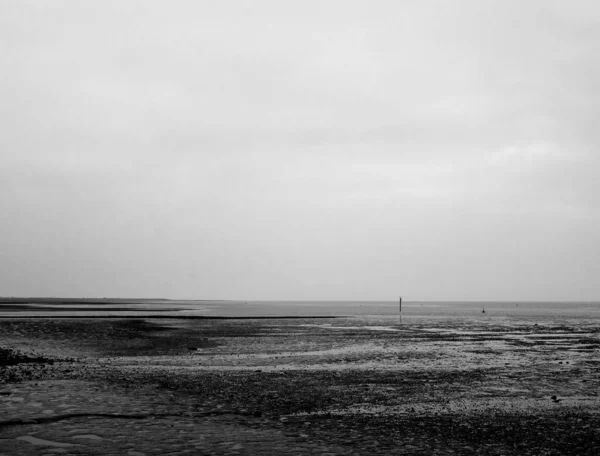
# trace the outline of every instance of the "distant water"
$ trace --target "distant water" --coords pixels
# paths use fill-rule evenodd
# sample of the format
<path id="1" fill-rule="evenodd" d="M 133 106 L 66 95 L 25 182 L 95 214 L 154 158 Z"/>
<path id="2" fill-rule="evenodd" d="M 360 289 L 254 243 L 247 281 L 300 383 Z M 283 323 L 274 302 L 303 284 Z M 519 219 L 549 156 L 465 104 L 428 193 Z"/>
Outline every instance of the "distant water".
<path id="1" fill-rule="evenodd" d="M 402 315 L 407 317 L 414 316 L 435 316 L 456 317 L 473 315 L 530 317 L 549 316 L 595 318 L 600 318 L 600 302 L 444 302 L 440 301 L 432 302 L 409 302 L 402 302 Z M 330 316 L 399 316 L 399 306 L 397 301 L 249 301 L 224 303 L 214 307 L 206 306 L 205 314 L 229 314 L 260 315 L 303 316 L 307 315 Z"/>
<path id="2" fill-rule="evenodd" d="M 107 315 L 138 316 L 147 315 L 176 316 L 184 315 L 238 317 L 267 316 L 348 316 L 398 317 L 399 313 L 398 301 L 198 301 L 182 300 L 160 301 L 154 300 L 130 302 L 76 304 L 39 302 L 32 301 L 24 304 L 7 306 L 0 304 L 0 316 L 22 316 L 26 315 L 49 316 L 56 315 L 98 316 Z M 492 318 L 537 319 L 541 318 L 578 319 L 600 319 L 600 302 L 428 302 L 404 301 L 402 305 L 402 316 L 406 318 L 450 318 L 455 317 Z"/>

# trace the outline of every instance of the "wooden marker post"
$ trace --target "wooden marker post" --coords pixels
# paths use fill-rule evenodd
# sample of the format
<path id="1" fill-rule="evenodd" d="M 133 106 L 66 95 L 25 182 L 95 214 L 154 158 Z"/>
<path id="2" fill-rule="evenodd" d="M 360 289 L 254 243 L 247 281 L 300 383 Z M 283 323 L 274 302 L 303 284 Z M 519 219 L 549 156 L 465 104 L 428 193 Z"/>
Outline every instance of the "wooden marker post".
<path id="1" fill-rule="evenodd" d="M 399 297 L 399 314 L 400 322 L 402 322 L 402 297 Z"/>

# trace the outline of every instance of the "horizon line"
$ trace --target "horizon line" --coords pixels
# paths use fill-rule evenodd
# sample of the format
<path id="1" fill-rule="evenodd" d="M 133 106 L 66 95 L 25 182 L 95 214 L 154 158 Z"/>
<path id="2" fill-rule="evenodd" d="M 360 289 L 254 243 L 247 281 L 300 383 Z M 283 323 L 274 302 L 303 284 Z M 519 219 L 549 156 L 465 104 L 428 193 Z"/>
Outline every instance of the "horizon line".
<path id="1" fill-rule="evenodd" d="M 12 300 L 27 300 L 82 301 L 165 301 L 180 302 L 184 301 L 205 302 L 236 302 L 234 303 L 249 302 L 362 302 L 366 303 L 373 302 L 398 302 L 398 298 L 389 300 L 385 299 L 371 299 L 369 300 L 361 299 L 277 299 L 211 299 L 149 297 L 71 297 L 49 296 L 0 296 L 0 302 Z M 518 302 L 523 303 L 600 303 L 600 299 L 569 300 L 559 299 L 546 300 L 544 299 L 447 299 L 443 300 L 439 299 L 408 299 L 402 298 L 403 303 L 479 303 L 483 302 L 496 303 Z"/>

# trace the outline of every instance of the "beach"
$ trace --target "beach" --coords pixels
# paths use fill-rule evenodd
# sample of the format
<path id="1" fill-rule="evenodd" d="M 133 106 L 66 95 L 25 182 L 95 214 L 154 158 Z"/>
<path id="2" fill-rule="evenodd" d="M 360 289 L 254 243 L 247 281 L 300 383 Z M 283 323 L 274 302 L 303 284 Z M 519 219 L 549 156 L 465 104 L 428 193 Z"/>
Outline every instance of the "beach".
<path id="1" fill-rule="evenodd" d="M 600 318 L 595 304 L 503 303 L 449 305 L 409 303 L 399 318 L 397 303 L 370 304 L 292 305 L 269 306 L 264 303 L 169 303 L 165 313 L 165 303 L 113 303 L 111 311 L 101 303 L 38 304 L 23 311 L 22 302 L 5 308 L 0 323 L 2 356 L 0 366 L 0 454 L 287 454 L 456 454 L 513 455 L 596 454 L 600 439 Z"/>

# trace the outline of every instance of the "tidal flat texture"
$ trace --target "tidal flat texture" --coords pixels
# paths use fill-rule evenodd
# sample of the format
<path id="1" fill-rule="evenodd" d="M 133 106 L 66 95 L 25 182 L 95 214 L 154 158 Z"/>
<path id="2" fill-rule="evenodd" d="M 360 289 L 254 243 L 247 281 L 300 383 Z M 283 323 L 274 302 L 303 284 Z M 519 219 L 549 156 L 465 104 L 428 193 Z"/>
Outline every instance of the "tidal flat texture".
<path id="1" fill-rule="evenodd" d="M 214 320 L 99 318 L 60 319 L 7 317 L 0 320 L 0 455 L 74 454 L 78 455 L 225 454 L 251 455 L 319 454 L 596 455 L 600 446 L 600 324 L 598 320 L 540 322 L 477 318 L 411 319 L 401 323 L 392 317 Z"/>

